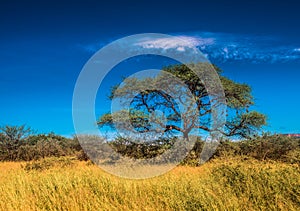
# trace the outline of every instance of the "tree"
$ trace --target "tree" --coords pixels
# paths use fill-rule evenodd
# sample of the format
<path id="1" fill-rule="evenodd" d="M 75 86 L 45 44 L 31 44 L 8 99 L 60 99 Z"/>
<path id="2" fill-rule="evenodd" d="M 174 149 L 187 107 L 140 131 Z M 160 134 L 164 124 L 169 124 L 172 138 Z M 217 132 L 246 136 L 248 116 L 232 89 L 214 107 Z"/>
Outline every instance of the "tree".
<path id="1" fill-rule="evenodd" d="M 0 132 L 5 136 L 11 141 L 20 141 L 25 139 L 32 134 L 33 134 L 33 130 L 29 127 L 26 127 L 26 125 L 17 126 L 13 126 L 5 125 L 7 126 L 0 127 Z"/>
<path id="2" fill-rule="evenodd" d="M 199 130 L 209 132 L 213 132 L 218 129 L 210 127 L 212 119 L 212 99 L 199 77 L 185 64 L 170 66 L 163 68 L 163 72 L 154 77 L 134 78 L 128 78 L 123 81 L 122 85 L 113 87 L 111 91 L 110 99 L 122 99 L 120 105 L 129 105 L 129 118 L 126 119 L 126 109 L 102 115 L 99 119 L 98 124 L 101 127 L 107 125 L 111 127 L 120 127 L 125 130 L 135 130 L 142 134 L 145 132 L 155 132 L 159 131 L 163 134 L 167 134 L 173 132 L 182 133 L 187 140 L 192 131 Z M 246 84 L 237 83 L 222 75 L 222 71 L 218 67 L 214 66 L 218 74 L 223 87 L 227 105 L 227 117 L 224 130 L 220 131 L 223 135 L 231 137 L 234 136 L 243 138 L 247 138 L 257 134 L 260 128 L 266 124 L 266 116 L 256 111 L 250 111 L 249 109 L 254 103 L 251 93 L 251 88 Z M 194 64 L 199 65 L 202 71 L 207 67 L 207 63 Z M 179 79 L 187 89 L 182 87 L 179 82 L 175 82 L 175 77 Z M 184 108 L 180 108 L 178 102 L 185 103 Z M 155 115 L 156 110 L 162 111 L 163 114 Z M 173 76 L 166 77 L 166 73 Z M 218 100 L 216 96 L 213 100 Z"/>
<path id="3" fill-rule="evenodd" d="M 34 133 L 34 132 L 31 128 L 26 126 L 27 125 L 15 126 L 11 126 L 7 125 L 7 126 L 0 127 L 0 151 L 2 155 L 6 157 L 2 159 L 14 160 L 17 156 L 17 151 L 20 146 L 25 143 L 28 137 Z"/>

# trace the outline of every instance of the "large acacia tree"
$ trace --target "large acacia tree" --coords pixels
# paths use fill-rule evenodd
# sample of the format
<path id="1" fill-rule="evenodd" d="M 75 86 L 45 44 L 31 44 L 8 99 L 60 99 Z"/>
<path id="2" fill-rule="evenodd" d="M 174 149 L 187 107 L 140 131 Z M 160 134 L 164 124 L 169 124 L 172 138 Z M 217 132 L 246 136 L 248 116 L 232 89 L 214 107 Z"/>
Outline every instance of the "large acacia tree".
<path id="1" fill-rule="evenodd" d="M 112 127 L 119 122 L 123 124 L 130 124 L 131 127 L 123 127 L 133 129 L 141 133 L 158 130 L 165 134 L 175 132 L 182 133 L 184 137 L 188 137 L 191 132 L 197 130 L 202 130 L 208 132 L 214 132 L 215 128 L 210 127 L 212 119 L 212 105 L 210 96 L 202 80 L 186 65 L 174 65 L 163 68 L 163 72 L 167 73 L 179 79 L 187 87 L 188 91 L 177 86 L 173 79 L 166 80 L 162 73 L 155 77 L 129 78 L 124 80 L 121 86 L 117 85 L 111 89 L 110 99 L 130 99 L 128 110 L 130 114 L 130 121 L 122 119 L 127 111 L 121 110 L 116 112 L 104 114 L 99 118 L 98 125 L 101 126 L 107 125 Z M 219 132 L 228 137 L 233 136 L 243 138 L 247 138 L 257 134 L 261 127 L 266 124 L 266 117 L 262 114 L 249 108 L 254 104 L 250 86 L 236 82 L 222 75 L 222 71 L 218 68 L 214 66 L 222 84 L 224 91 L 227 106 L 225 127 Z M 178 102 L 187 102 L 186 96 L 192 95 L 194 105 L 186 105 L 184 110 L 180 109 Z M 151 115 L 157 110 L 162 111 L 165 119 L 157 118 L 157 115 Z M 156 88 L 158 83 L 163 86 L 166 91 Z M 167 93 L 176 93 L 177 100 Z M 207 64 L 201 64 L 200 67 L 205 68 Z"/>

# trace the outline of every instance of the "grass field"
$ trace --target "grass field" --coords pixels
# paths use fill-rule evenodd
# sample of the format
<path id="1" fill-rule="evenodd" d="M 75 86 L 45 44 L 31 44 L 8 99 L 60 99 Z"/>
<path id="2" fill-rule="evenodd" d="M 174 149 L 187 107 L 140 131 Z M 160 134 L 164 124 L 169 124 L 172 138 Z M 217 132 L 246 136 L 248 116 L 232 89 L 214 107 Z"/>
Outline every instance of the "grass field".
<path id="1" fill-rule="evenodd" d="M 260 162 L 252 159 L 238 158 L 219 159 L 208 162 L 200 167 L 191 167 L 179 166 L 164 175 L 150 179 L 140 180 L 131 180 L 119 178 L 108 174 L 89 162 L 81 162 L 67 158 L 61 159 L 49 158 L 41 161 L 28 163 L 22 162 L 8 162 L 0 163 L 0 209 L 6 211 L 15 210 L 300 210 L 300 169 L 298 165 L 285 164 L 277 162 Z"/>

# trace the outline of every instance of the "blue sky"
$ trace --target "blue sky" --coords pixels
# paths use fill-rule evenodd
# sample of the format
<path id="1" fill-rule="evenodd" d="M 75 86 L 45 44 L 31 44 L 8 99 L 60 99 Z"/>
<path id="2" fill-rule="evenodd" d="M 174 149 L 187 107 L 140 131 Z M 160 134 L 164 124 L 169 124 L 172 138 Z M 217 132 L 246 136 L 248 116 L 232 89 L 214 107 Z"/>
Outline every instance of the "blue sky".
<path id="1" fill-rule="evenodd" d="M 224 70 L 224 74 L 234 80 L 249 84 L 252 88 L 256 103 L 254 108 L 268 115 L 268 125 L 265 129 L 273 132 L 292 133 L 300 132 L 298 121 L 300 117 L 299 81 L 300 71 L 300 32 L 299 23 L 300 17 L 298 1 L 252 1 L 247 3 L 239 1 L 165 1 L 110 1 L 106 3 L 99 1 L 19 1 L 2 1 L 0 7 L 0 75 L 0 124 L 26 124 L 41 132 L 53 132 L 64 135 L 74 134 L 72 118 L 72 96 L 76 80 L 83 66 L 94 53 L 103 46 L 116 39 L 138 33 L 164 33 L 179 36 L 190 41 L 204 53 L 207 54 L 208 58 Z M 107 81 L 117 83 L 121 74 L 119 68 L 125 69 L 126 74 L 145 68 L 158 68 L 162 61 L 148 59 L 134 64 L 129 62 L 118 67 L 107 77 Z M 96 105 L 96 112 L 100 115 L 109 105 L 109 101 L 102 99 L 107 93 L 100 93 Z M 173 48 L 184 47 L 171 40 L 165 44 L 159 40 L 153 40 L 154 47 Z M 103 88 L 108 88 L 110 84 L 106 83 Z"/>

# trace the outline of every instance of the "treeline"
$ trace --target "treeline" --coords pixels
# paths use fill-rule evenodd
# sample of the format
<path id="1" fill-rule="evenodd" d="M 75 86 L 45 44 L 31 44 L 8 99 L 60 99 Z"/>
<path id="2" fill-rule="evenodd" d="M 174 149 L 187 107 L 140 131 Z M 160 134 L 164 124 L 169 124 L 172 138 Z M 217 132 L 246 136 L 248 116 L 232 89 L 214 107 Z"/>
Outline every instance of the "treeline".
<path id="1" fill-rule="evenodd" d="M 214 154 L 211 159 L 218 158 L 225 158 L 237 156 L 243 157 L 247 160 L 247 156 L 261 161 L 266 160 L 270 160 L 283 162 L 290 163 L 295 163 L 300 164 L 300 139 L 283 135 L 277 134 L 273 135 L 267 134 L 263 134 L 265 135 L 251 139 L 239 141 L 222 140 L 218 146 Z M 199 160 L 202 149 L 204 142 L 200 140 L 198 140 L 193 149 L 186 158 L 183 162 L 183 164 L 194 165 L 199 165 Z"/>
<path id="2" fill-rule="evenodd" d="M 265 135 L 251 139 L 236 141 L 232 141 L 228 139 L 221 140 L 217 148 L 210 159 L 219 158 L 225 158 L 237 156 L 243 157 L 246 159 L 249 157 L 259 160 L 270 160 L 291 163 L 296 163 L 300 164 L 300 139 L 286 136 L 284 135 L 279 135 L 263 134 Z M 156 156 L 171 148 L 176 140 L 174 139 L 169 140 L 165 139 L 158 140 L 145 144 L 141 144 L 129 141 L 122 138 L 120 138 L 111 143 L 112 148 L 121 155 L 139 159 L 146 158 L 151 158 Z M 201 164 L 201 153 L 205 142 L 198 138 L 193 148 L 187 156 L 180 164 L 186 165 L 197 166 Z"/>
<path id="3" fill-rule="evenodd" d="M 76 137 L 72 138 L 67 138 L 53 133 L 45 134 L 35 134 L 34 130 L 29 127 L 23 126 L 5 126 L 0 128 L 0 161 L 25 161 L 36 160 L 47 157 L 75 156 L 79 159 L 88 159 L 81 147 Z"/>
<path id="4" fill-rule="evenodd" d="M 37 134 L 29 127 L 23 126 L 8 126 L 0 127 L 0 161 L 25 161 L 36 160 L 47 157 L 52 157 L 73 156 L 80 160 L 88 160 L 88 156 L 83 151 L 77 137 L 67 138 L 53 133 L 47 134 Z M 222 140 L 218 146 L 211 159 L 216 158 L 223 158 L 235 156 L 250 157 L 260 160 L 271 160 L 292 163 L 296 163 L 300 164 L 300 139 L 281 135 L 272 135 L 266 134 L 254 139 L 239 141 Z M 118 138 L 114 141 L 110 142 L 112 148 L 121 155 L 133 158 L 142 159 L 152 158 L 164 152 L 172 147 L 177 139 L 163 139 L 142 144 L 121 138 Z M 201 163 L 200 156 L 205 142 L 199 138 L 191 151 L 182 163 L 184 165 L 191 165 L 196 166 Z"/>

